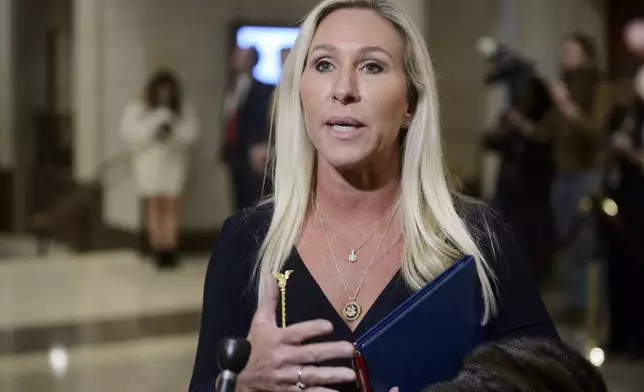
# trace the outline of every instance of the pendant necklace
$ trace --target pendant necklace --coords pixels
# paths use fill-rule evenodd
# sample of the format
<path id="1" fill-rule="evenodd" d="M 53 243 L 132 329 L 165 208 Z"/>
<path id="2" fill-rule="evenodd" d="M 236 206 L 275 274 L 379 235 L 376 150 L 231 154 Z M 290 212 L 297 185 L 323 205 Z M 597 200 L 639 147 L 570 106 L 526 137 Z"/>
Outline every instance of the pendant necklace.
<path id="1" fill-rule="evenodd" d="M 400 197 L 393 211 L 387 222 L 385 229 L 373 254 L 371 260 L 362 276 L 357 289 L 354 295 L 351 295 L 343 278 L 336 258 L 332 248 L 324 221 L 320 212 L 316 200 L 315 205 L 327 243 L 332 258 L 337 272 L 341 282 L 350 301 L 344 306 L 342 313 L 343 318 L 348 322 L 352 322 L 358 320 L 362 313 L 362 307 L 357 301 L 358 294 L 372 265 L 376 259 L 376 257 L 392 222 L 396 212 L 400 204 Z"/>
<path id="2" fill-rule="evenodd" d="M 387 225 L 388 221 L 385 221 L 360 245 L 354 248 L 350 248 L 350 252 L 347 258 L 348 262 L 354 263 L 358 261 L 358 257 L 357 252 L 369 242 L 381 229 Z M 340 237 L 337 233 L 333 232 L 333 233 L 339 241 L 344 243 Z M 318 207 L 318 212 L 320 215 L 320 219 L 322 220 L 321 216 L 322 216 L 321 212 Z M 326 230 L 326 225 L 324 229 Z"/>

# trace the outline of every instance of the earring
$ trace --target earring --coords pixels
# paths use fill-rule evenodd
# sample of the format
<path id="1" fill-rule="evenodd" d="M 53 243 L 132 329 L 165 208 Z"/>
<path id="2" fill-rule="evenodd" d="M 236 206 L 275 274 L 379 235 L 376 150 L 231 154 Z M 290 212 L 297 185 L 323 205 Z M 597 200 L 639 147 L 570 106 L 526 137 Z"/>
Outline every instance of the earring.
<path id="1" fill-rule="evenodd" d="M 410 127 L 411 123 L 411 121 L 410 120 L 406 120 L 404 123 L 404 128 L 407 129 Z"/>

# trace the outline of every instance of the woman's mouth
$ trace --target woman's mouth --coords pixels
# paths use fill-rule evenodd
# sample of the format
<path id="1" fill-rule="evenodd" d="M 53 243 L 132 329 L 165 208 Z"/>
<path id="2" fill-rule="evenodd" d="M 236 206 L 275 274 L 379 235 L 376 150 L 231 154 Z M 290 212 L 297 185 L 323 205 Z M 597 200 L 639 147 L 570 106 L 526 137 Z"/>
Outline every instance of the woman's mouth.
<path id="1" fill-rule="evenodd" d="M 348 125 L 343 125 L 337 124 L 335 125 L 331 125 L 331 128 L 336 131 L 341 132 L 349 132 L 354 131 L 358 128 L 356 126 Z"/>
<path id="2" fill-rule="evenodd" d="M 326 125 L 335 131 L 341 133 L 350 133 L 364 127 L 366 125 L 358 120 L 352 117 L 332 117 L 326 121 Z"/>

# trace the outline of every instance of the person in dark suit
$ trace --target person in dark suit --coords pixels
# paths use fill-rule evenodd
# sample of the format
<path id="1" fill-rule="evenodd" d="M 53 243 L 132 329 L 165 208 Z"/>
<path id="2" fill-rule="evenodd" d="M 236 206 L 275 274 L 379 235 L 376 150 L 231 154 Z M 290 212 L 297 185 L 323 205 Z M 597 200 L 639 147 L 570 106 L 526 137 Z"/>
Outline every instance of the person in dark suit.
<path id="1" fill-rule="evenodd" d="M 237 210 L 243 209 L 258 201 L 261 197 L 267 156 L 269 105 L 273 87 L 256 80 L 251 72 L 259 60 L 259 54 L 255 47 L 245 48 L 235 48 L 232 57 L 232 73 L 224 102 L 223 114 L 225 121 L 224 128 L 223 157 L 229 168 L 232 182 L 234 205 Z"/>

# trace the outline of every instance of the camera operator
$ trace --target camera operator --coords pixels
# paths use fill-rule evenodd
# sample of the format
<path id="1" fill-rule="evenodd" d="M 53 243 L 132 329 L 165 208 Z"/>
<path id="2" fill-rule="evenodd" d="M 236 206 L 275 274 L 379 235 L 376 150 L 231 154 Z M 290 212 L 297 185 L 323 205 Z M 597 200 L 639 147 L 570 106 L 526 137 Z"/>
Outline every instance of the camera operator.
<path id="1" fill-rule="evenodd" d="M 550 268 L 549 255 L 554 243 L 552 219 L 549 200 L 550 185 L 553 173 L 552 148 L 546 118 L 552 107 L 552 101 L 546 84 L 539 76 L 531 63 L 506 47 L 501 46 L 488 50 L 482 50 L 489 60 L 491 67 L 485 79 L 487 84 L 500 84 L 504 86 L 508 97 L 508 108 L 501 113 L 495 127 L 484 136 L 484 147 L 497 153 L 501 157 L 501 161 L 496 190 L 491 204 L 511 227 L 517 239 L 525 251 L 538 275 L 545 276 Z"/>

